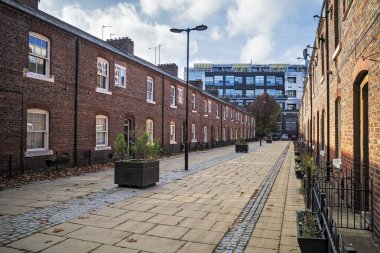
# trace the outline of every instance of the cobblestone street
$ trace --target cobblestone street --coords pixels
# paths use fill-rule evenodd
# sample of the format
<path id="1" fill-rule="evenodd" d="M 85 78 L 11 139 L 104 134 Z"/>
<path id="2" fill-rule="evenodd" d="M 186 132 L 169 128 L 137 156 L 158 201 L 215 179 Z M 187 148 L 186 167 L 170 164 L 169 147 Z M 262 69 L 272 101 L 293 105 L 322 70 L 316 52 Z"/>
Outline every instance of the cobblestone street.
<path id="1" fill-rule="evenodd" d="M 183 156 L 174 157 L 160 161 L 160 182 L 154 187 L 143 190 L 117 187 L 113 183 L 113 171 L 100 172 L 46 182 L 29 184 L 16 189 L 0 192 L 0 211 L 3 215 L 0 219 L 0 252 L 189 252 L 268 252 L 298 252 L 295 224 L 295 210 L 303 207 L 302 195 L 298 194 L 299 182 L 295 178 L 293 169 L 294 161 L 293 145 L 288 142 L 276 142 L 260 147 L 258 143 L 251 143 L 249 154 L 235 153 L 232 147 L 228 147 L 190 154 L 190 171 L 183 171 Z"/>

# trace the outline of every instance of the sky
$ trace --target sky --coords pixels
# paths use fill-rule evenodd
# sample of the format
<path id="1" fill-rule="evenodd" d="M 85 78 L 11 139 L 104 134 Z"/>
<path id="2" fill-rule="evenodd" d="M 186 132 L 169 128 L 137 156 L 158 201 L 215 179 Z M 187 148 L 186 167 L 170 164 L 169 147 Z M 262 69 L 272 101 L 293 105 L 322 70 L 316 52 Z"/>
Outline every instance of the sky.
<path id="1" fill-rule="evenodd" d="M 190 31 L 190 68 L 195 63 L 304 63 L 296 57 L 302 57 L 302 50 L 309 44 L 313 44 L 318 22 L 312 18 L 315 14 L 319 14 L 322 6 L 322 0 L 126 0 L 41 0 L 38 8 L 101 39 L 103 30 L 104 39 L 124 37 L 130 37 L 134 42 L 134 54 L 154 64 L 156 55 L 156 63 L 176 63 L 179 68 L 179 77 L 183 79 L 183 71 L 186 64 L 186 32 L 179 34 L 169 32 L 171 28 L 192 28 L 202 24 L 209 26 L 206 31 Z M 160 46 L 160 51 L 152 48 Z M 102 26 L 110 26 L 103 29 Z"/>

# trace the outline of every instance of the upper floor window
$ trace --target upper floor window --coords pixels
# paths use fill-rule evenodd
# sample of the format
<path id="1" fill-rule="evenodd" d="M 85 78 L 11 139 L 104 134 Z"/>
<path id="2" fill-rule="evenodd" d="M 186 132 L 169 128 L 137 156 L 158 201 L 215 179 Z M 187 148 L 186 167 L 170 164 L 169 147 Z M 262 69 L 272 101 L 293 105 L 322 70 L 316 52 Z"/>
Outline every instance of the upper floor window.
<path id="1" fill-rule="evenodd" d="M 225 76 L 225 84 L 228 85 L 234 85 L 234 76 Z"/>
<path id="2" fill-rule="evenodd" d="M 50 40 L 45 37 L 41 35 L 35 33 L 29 32 L 29 50 L 28 71 L 30 72 L 49 77 L 50 57 L 50 46 L 49 48 Z"/>
<path id="3" fill-rule="evenodd" d="M 276 86 L 277 85 L 282 85 L 283 83 L 283 77 L 275 77 Z"/>
<path id="4" fill-rule="evenodd" d="M 27 151 L 46 151 L 50 148 L 48 146 L 49 142 L 48 140 L 49 138 L 49 113 L 46 111 L 38 109 L 28 109 L 27 112 Z"/>
<path id="5" fill-rule="evenodd" d="M 211 115 L 211 101 L 208 101 L 208 111 Z"/>
<path id="6" fill-rule="evenodd" d="M 249 85 L 253 85 L 254 83 L 254 77 L 246 77 L 246 84 Z"/>
<path id="7" fill-rule="evenodd" d="M 214 79 L 214 84 L 218 86 L 223 85 L 223 76 L 215 76 Z"/>
<path id="8" fill-rule="evenodd" d="M 208 112 L 208 104 L 207 100 L 204 100 L 204 114 L 206 115 Z"/>
<path id="9" fill-rule="evenodd" d="M 192 110 L 195 111 L 196 109 L 196 96 L 194 93 L 192 96 Z"/>
<path id="10" fill-rule="evenodd" d="M 237 84 L 242 84 L 243 82 L 243 78 L 238 76 L 236 76 L 234 80 L 234 83 Z"/>
<path id="11" fill-rule="evenodd" d="M 264 85 L 264 76 L 256 76 L 255 79 L 255 84 L 258 85 Z"/>
<path id="12" fill-rule="evenodd" d="M 154 139 L 153 132 L 153 120 L 147 119 L 146 122 L 146 131 L 148 135 L 148 144 L 152 144 L 153 142 L 153 137 Z"/>
<path id="13" fill-rule="evenodd" d="M 177 95 L 178 102 L 179 104 L 183 104 L 183 89 L 182 88 L 178 88 L 178 97 Z"/>
<path id="14" fill-rule="evenodd" d="M 109 63 L 105 59 L 99 58 L 97 60 L 97 91 L 109 91 Z"/>
<path id="15" fill-rule="evenodd" d="M 175 86 L 171 86 L 170 91 L 170 105 L 171 107 L 175 107 L 176 105 L 176 90 Z"/>
<path id="16" fill-rule="evenodd" d="M 296 110 L 296 104 L 288 104 L 287 106 L 289 107 L 286 109 L 291 110 Z"/>
<path id="17" fill-rule="evenodd" d="M 175 128 L 175 124 L 174 122 L 170 122 L 170 144 L 176 144 Z"/>
<path id="18" fill-rule="evenodd" d="M 291 98 L 295 98 L 296 96 L 296 90 L 289 90 L 287 91 L 288 93 L 288 97 Z"/>
<path id="19" fill-rule="evenodd" d="M 296 83 L 296 77 L 288 77 L 287 79 L 288 83 Z"/>
<path id="20" fill-rule="evenodd" d="M 126 68 L 117 64 L 115 64 L 115 78 L 114 83 L 115 81 L 115 86 L 122 87 L 126 88 Z"/>
<path id="21" fill-rule="evenodd" d="M 101 115 L 97 115 L 96 118 L 96 147 L 104 147 L 108 146 L 108 120 L 107 116 Z"/>
<path id="22" fill-rule="evenodd" d="M 154 85 L 153 83 L 153 79 L 151 77 L 147 77 L 147 102 L 151 102 L 155 101 L 153 99 L 153 87 L 154 89 L 153 85 Z"/>
<path id="23" fill-rule="evenodd" d="M 219 104 L 217 104 L 216 107 L 216 118 L 219 118 Z"/>
<path id="24" fill-rule="evenodd" d="M 267 81 L 266 82 L 267 86 L 274 86 L 275 84 L 275 76 L 267 76 Z"/>
<path id="25" fill-rule="evenodd" d="M 205 85 L 213 85 L 214 83 L 214 78 L 211 76 L 206 76 L 205 79 Z"/>

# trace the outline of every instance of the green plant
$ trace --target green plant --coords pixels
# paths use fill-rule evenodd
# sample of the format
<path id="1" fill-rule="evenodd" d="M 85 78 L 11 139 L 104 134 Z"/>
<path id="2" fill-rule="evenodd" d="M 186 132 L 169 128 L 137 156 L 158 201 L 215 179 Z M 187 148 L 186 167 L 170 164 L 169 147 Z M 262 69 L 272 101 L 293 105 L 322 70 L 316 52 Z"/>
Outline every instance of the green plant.
<path id="1" fill-rule="evenodd" d="M 134 132 L 136 136 L 136 140 L 135 142 L 131 147 L 131 149 L 134 154 L 136 159 L 139 160 L 152 160 L 156 159 L 160 157 L 161 149 L 160 145 L 158 144 L 157 140 L 153 140 L 153 142 L 149 143 L 149 134 L 148 132 L 144 132 L 142 130 Z"/>
<path id="2" fill-rule="evenodd" d="M 247 144 L 246 140 L 242 137 L 238 137 L 236 141 L 236 144 Z"/>
<path id="3" fill-rule="evenodd" d="M 303 156 L 302 154 L 301 161 L 301 165 L 305 168 L 309 167 L 312 168 L 313 162 L 313 157 L 306 154 L 304 154 Z"/>
<path id="4" fill-rule="evenodd" d="M 115 152 L 117 159 L 122 160 L 125 158 L 126 148 L 126 143 L 124 135 L 125 134 L 119 133 L 116 138 L 116 139 L 113 144 Z"/>
<path id="5" fill-rule="evenodd" d="M 297 164 L 296 163 L 294 170 L 297 171 L 304 171 L 304 168 L 301 166 Z"/>
<path id="6" fill-rule="evenodd" d="M 301 237 L 308 238 L 321 238 L 322 236 L 322 231 L 319 229 L 317 221 L 317 214 L 310 211 L 304 211 L 302 216 L 299 221 L 300 235 Z"/>
<path id="7" fill-rule="evenodd" d="M 299 156 L 295 156 L 295 163 L 297 164 L 301 164 L 301 157 Z"/>

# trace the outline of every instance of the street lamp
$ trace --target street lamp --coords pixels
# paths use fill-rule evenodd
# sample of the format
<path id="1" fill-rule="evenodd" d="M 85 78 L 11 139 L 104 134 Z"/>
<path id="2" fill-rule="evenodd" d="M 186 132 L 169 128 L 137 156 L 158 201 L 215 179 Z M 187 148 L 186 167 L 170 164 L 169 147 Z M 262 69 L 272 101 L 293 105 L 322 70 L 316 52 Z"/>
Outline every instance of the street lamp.
<path id="1" fill-rule="evenodd" d="M 188 163 L 189 143 L 188 129 L 189 124 L 188 119 L 189 115 L 189 102 L 188 104 L 189 96 L 189 46 L 189 37 L 190 31 L 194 30 L 199 31 L 203 31 L 207 29 L 207 26 L 202 24 L 193 28 L 180 29 L 176 28 L 172 28 L 171 27 L 170 32 L 177 33 L 187 32 L 187 57 L 186 78 L 186 112 L 185 133 L 185 170 L 188 170 Z"/>

